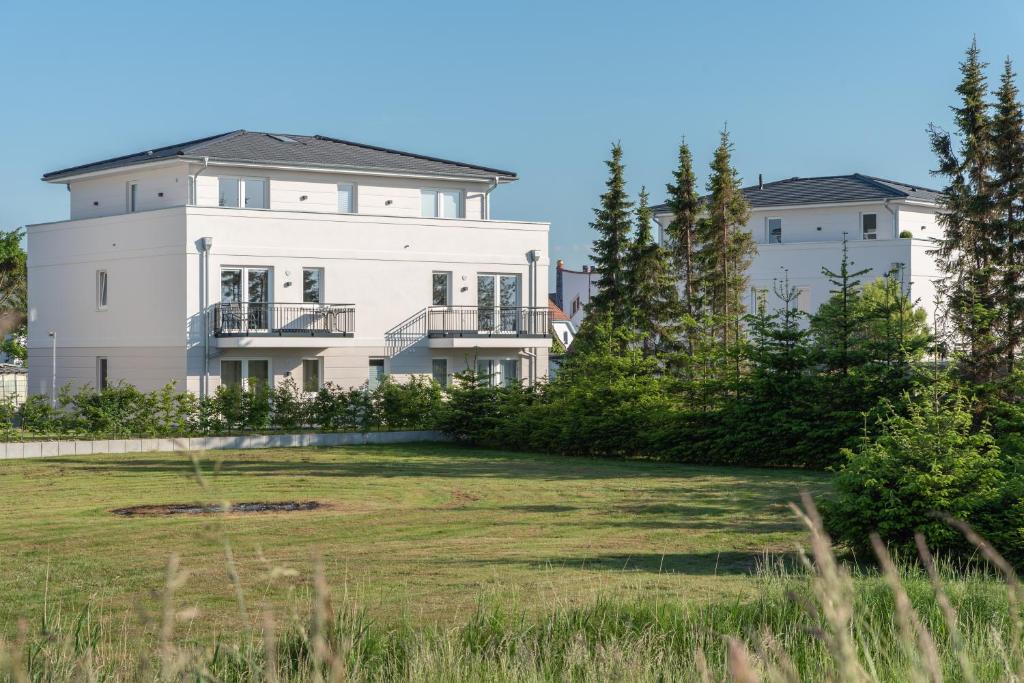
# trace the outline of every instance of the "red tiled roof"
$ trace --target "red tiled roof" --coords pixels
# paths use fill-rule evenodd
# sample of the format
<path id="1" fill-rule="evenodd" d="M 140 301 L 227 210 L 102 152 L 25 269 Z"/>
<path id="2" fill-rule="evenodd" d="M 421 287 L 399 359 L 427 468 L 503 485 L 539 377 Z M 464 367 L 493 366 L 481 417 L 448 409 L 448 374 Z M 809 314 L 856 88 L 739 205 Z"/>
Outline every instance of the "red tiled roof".
<path id="1" fill-rule="evenodd" d="M 548 304 L 550 317 L 551 321 L 571 321 L 570 317 L 553 301 L 549 298 Z"/>

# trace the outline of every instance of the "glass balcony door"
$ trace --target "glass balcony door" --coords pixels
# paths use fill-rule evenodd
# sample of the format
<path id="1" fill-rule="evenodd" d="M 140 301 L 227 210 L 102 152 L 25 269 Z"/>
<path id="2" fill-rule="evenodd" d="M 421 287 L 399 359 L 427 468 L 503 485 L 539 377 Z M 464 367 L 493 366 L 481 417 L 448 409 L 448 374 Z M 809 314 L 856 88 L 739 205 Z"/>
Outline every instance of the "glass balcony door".
<path id="1" fill-rule="evenodd" d="M 271 269 L 264 267 L 228 267 L 221 269 L 221 328 L 242 332 L 270 330 L 270 320 Z"/>
<path id="2" fill-rule="evenodd" d="M 479 274 L 478 279 L 478 327 L 480 331 L 512 333 L 518 331 L 518 310 L 520 303 L 520 279 L 519 275 L 494 274 Z"/>

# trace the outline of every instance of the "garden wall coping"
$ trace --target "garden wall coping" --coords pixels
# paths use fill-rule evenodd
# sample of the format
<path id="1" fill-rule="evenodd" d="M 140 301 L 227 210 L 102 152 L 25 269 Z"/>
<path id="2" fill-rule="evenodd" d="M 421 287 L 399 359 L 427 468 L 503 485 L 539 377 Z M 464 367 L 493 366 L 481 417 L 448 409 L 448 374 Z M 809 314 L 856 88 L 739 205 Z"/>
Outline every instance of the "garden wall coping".
<path id="1" fill-rule="evenodd" d="M 249 449 L 315 447 L 350 445 L 409 443 L 415 442 L 448 441 L 449 437 L 433 430 L 355 433 L 308 433 L 256 435 L 83 440 L 79 439 L 17 442 L 0 442 L 0 459 L 17 459 L 98 454 L 117 454 L 147 452 L 180 452 L 227 449 Z"/>

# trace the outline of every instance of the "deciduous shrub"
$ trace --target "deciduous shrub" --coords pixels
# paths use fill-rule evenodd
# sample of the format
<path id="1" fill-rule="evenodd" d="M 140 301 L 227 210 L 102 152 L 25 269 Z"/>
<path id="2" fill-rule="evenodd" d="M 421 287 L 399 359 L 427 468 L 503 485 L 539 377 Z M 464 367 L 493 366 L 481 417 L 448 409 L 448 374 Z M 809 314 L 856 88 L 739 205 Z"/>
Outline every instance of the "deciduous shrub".
<path id="1" fill-rule="evenodd" d="M 314 429 L 324 431 L 368 431 L 382 429 L 435 429 L 443 400 L 442 389 L 431 379 L 415 378 L 403 384 L 386 378 L 377 389 L 371 390 L 365 387 L 345 389 L 329 384 L 312 396 L 303 393 L 292 379 L 287 379 L 272 387 L 255 383 L 248 388 L 220 386 L 211 396 L 200 398 L 188 391 L 179 391 L 171 384 L 152 392 L 143 392 L 128 383 L 119 383 L 98 391 L 86 386 L 74 391 L 68 386 L 60 390 L 56 408 L 51 406 L 49 396 L 31 395 L 18 411 L 0 407 L 0 438 L 13 438 L 16 423 L 25 434 L 112 437 L 144 436 L 148 437 Z"/>

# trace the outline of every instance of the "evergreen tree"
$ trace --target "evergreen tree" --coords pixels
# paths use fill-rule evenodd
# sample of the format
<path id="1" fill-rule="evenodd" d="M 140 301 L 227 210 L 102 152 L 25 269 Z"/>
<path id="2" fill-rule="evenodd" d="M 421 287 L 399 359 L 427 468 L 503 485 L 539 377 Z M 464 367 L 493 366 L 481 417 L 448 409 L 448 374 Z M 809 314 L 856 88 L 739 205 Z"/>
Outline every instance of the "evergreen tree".
<path id="1" fill-rule="evenodd" d="M 605 162 L 609 170 L 609 176 L 606 185 L 607 189 L 600 199 L 600 207 L 595 210 L 595 219 L 590 225 L 598 234 L 593 246 L 593 259 L 601 276 L 600 288 L 590 301 L 588 315 L 599 313 L 608 313 L 614 326 L 623 326 L 629 323 L 629 296 L 626 285 L 624 260 L 628 249 L 632 226 L 631 213 L 633 205 L 626 194 L 621 144 L 617 143 L 612 146 L 612 158 Z"/>
<path id="2" fill-rule="evenodd" d="M 947 178 L 942 201 L 946 210 L 937 217 L 945 233 L 934 252 L 944 273 L 939 285 L 956 338 L 953 342 L 962 349 L 961 367 L 965 376 L 978 384 L 993 380 L 998 364 L 998 310 L 997 273 L 993 261 L 998 258 L 998 243 L 993 230 L 992 168 L 993 162 L 992 122 L 987 101 L 987 84 L 976 42 L 972 43 L 960 68 L 963 77 L 957 89 L 961 102 L 952 109 L 961 149 L 955 151 L 953 135 L 934 126 L 929 127 L 932 148 L 938 159 L 936 174 Z"/>
<path id="3" fill-rule="evenodd" d="M 833 287 L 830 291 L 831 296 L 810 319 L 810 330 L 815 341 L 816 355 L 822 360 L 828 371 L 847 376 L 852 368 L 863 362 L 863 350 L 859 340 L 863 322 L 862 307 L 858 305 L 861 297 L 861 282 L 858 278 L 869 273 L 869 268 L 851 272 L 852 263 L 849 258 L 847 237 L 844 232 L 842 257 L 838 273 L 822 266 L 821 272 Z"/>
<path id="4" fill-rule="evenodd" d="M 653 218 L 646 189 L 642 187 L 636 212 L 636 237 L 629 247 L 624 260 L 626 289 L 629 299 L 634 328 L 640 339 L 644 355 L 650 356 L 674 337 L 678 298 L 678 294 L 669 263 L 667 250 L 655 242 L 652 232 Z"/>
<path id="5" fill-rule="evenodd" d="M 706 185 L 709 195 L 704 216 L 698 223 L 697 235 L 700 246 L 695 258 L 697 279 L 701 284 L 701 297 L 709 313 L 715 318 L 718 337 L 726 349 L 737 346 L 739 339 L 739 320 L 743 313 L 743 297 L 747 283 L 746 272 L 756 252 L 753 236 L 744 229 L 750 210 L 741 190 L 738 174 L 731 162 L 732 147 L 727 130 L 723 130 L 711 166 L 711 174 Z"/>
<path id="6" fill-rule="evenodd" d="M 1008 375 L 1014 371 L 1014 360 L 1020 346 L 1024 322 L 1024 210 L 1024 113 L 1019 102 L 1012 62 L 1007 58 L 997 94 L 992 126 L 993 154 L 993 189 L 994 207 L 997 219 L 994 237 L 999 249 L 1002 279 L 999 283 L 998 299 L 1002 314 L 1000 323 L 1003 346 L 1001 353 L 1004 363 L 1003 372 Z"/>
<path id="7" fill-rule="evenodd" d="M 697 237 L 696 233 L 700 202 L 697 190 L 697 180 L 693 169 L 691 152 L 684 139 L 679 146 L 677 169 L 673 173 L 674 183 L 667 184 L 667 197 L 666 206 L 672 211 L 673 219 L 665 229 L 666 246 L 671 252 L 673 270 L 679 284 L 681 313 L 692 320 L 699 315 L 698 285 L 695 274 L 695 254 L 697 247 Z M 687 346 L 692 351 L 692 343 Z"/>

